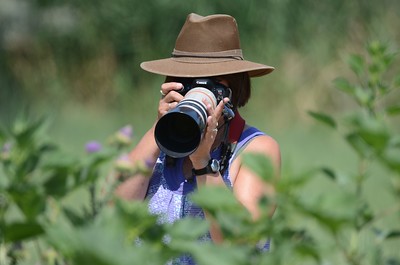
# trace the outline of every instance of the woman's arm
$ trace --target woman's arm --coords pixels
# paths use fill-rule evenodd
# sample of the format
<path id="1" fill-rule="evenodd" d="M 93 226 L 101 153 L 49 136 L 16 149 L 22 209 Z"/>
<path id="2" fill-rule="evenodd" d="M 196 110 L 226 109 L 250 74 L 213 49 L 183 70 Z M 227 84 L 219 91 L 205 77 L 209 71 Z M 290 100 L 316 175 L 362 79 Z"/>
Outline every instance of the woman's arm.
<path id="1" fill-rule="evenodd" d="M 154 166 L 159 155 L 160 151 L 155 141 L 154 134 L 155 124 L 146 133 L 139 142 L 134 149 L 130 152 L 129 157 L 133 165 L 145 165 L 151 168 Z M 141 174 L 137 174 L 123 181 L 122 184 L 117 187 L 116 191 L 116 195 L 121 198 L 129 200 L 144 200 L 150 180 L 150 176 Z M 161 92 L 164 96 L 159 101 L 157 121 L 171 109 L 175 107 L 180 100 L 182 100 L 183 96 L 174 90 L 178 90 L 182 88 L 182 84 L 174 82 L 161 84 Z"/>
<path id="2" fill-rule="evenodd" d="M 270 136 L 265 135 L 263 136 L 259 136 L 250 141 L 241 154 L 234 162 L 232 173 L 233 185 L 233 190 L 236 197 L 249 211 L 254 219 L 259 218 L 261 211 L 267 211 L 271 216 L 274 213 L 275 207 L 268 209 L 261 209 L 258 207 L 258 203 L 261 197 L 266 195 L 269 196 L 274 194 L 275 190 L 273 185 L 265 182 L 249 168 L 242 165 L 241 158 L 243 154 L 250 153 L 255 153 L 263 155 L 269 158 L 274 168 L 274 177 L 278 178 L 280 174 L 281 161 L 280 154 L 280 149 L 278 143 Z"/>
<path id="3" fill-rule="evenodd" d="M 134 149 L 130 152 L 129 157 L 130 161 L 135 165 L 145 164 L 150 167 L 154 166 L 154 165 L 159 154 L 159 150 L 154 139 L 154 125 L 142 138 Z M 121 183 L 117 188 L 115 192 L 117 196 L 123 199 L 130 200 L 143 200 L 146 194 L 150 178 L 150 176 L 139 173 L 128 178 Z"/>
<path id="4" fill-rule="evenodd" d="M 251 141 L 245 148 L 240 156 L 234 160 L 230 168 L 230 173 L 233 184 L 233 191 L 238 201 L 249 211 L 253 218 L 255 220 L 260 217 L 261 211 L 265 211 L 272 215 L 274 213 L 275 207 L 268 209 L 261 209 L 258 207 L 260 198 L 265 195 L 273 195 L 275 191 L 273 186 L 264 182 L 250 169 L 242 165 L 241 156 L 243 153 L 260 153 L 270 158 L 275 170 L 276 177 L 279 177 L 280 171 L 280 149 L 278 143 L 272 138 L 268 136 L 258 136 Z M 212 185 L 217 186 L 226 186 L 219 172 L 214 174 L 209 174 L 197 176 L 197 181 L 199 188 Z M 209 214 L 205 213 L 207 218 L 211 221 L 210 233 L 214 242 L 218 243 L 223 241 L 223 237 L 217 223 L 213 220 Z"/>

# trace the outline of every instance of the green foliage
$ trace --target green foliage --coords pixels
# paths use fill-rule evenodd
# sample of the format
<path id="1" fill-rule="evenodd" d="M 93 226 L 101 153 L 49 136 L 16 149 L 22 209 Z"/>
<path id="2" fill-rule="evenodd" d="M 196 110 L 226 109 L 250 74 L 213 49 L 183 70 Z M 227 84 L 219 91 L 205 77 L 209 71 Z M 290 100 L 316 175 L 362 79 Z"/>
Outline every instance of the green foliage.
<path id="1" fill-rule="evenodd" d="M 336 87 L 352 98 L 359 106 L 358 110 L 345 118 L 343 124 L 343 137 L 353 149 L 359 157 L 358 172 L 350 177 L 350 182 L 342 196 L 351 195 L 355 204 L 354 212 L 350 215 L 348 220 L 343 220 L 346 225 L 346 229 L 332 230 L 335 239 L 340 246 L 340 250 L 348 264 L 395 264 L 399 262 L 399 257 L 395 258 L 384 255 L 384 242 L 390 240 L 386 235 L 390 233 L 399 243 L 398 229 L 399 217 L 397 213 L 400 209 L 398 187 L 391 191 L 396 199 L 389 205 L 382 209 L 374 209 L 371 202 L 365 192 L 370 169 L 374 162 L 390 170 L 380 179 L 395 183 L 400 179 L 399 163 L 400 149 L 398 142 L 399 134 L 389 119 L 397 113 L 396 106 L 381 103 L 398 89 L 397 78 L 388 76 L 388 71 L 395 58 L 395 54 L 390 52 L 387 46 L 379 42 L 370 42 L 367 47 L 367 56 L 351 55 L 348 61 L 350 68 L 358 79 L 358 83 L 354 84 L 342 77 L 335 80 Z M 323 123 L 332 125 L 332 117 L 310 111 L 310 116 Z M 323 172 L 335 183 L 340 184 L 337 174 L 333 168 L 323 168 Z M 367 248 L 363 247 L 358 241 L 367 234 L 375 237 Z M 389 219 L 394 217 L 395 223 L 381 227 L 380 219 Z M 339 232 L 341 230 L 351 234 L 349 238 Z M 382 229 L 386 231 L 382 233 Z"/>
<path id="2" fill-rule="evenodd" d="M 192 195 L 193 201 L 203 208 L 220 227 L 225 239 L 222 244 L 198 241 L 208 230 L 210 224 L 205 220 L 194 218 L 183 219 L 171 224 L 160 224 L 157 217 L 148 213 L 147 202 L 130 202 L 118 200 L 113 195 L 118 182 L 114 175 L 118 171 L 121 177 L 134 176 L 137 172 L 148 173 L 149 169 L 142 165 L 136 166 L 130 165 L 124 157 L 126 150 L 132 148 L 131 131 L 129 126 L 114 133 L 105 145 L 91 141 L 82 157 L 75 157 L 64 152 L 44 135 L 44 121 L 40 119 L 31 121 L 18 120 L 9 130 L 0 130 L 1 161 L 0 174 L 0 260 L 2 264 L 83 264 L 121 265 L 130 264 L 165 264 L 183 255 L 192 255 L 199 264 L 275 264 L 347 264 L 352 265 L 399 264 L 400 257 L 386 251 L 386 244 L 400 241 L 399 215 L 400 207 L 400 136 L 391 120 L 396 113 L 396 105 L 386 105 L 383 100 L 399 89 L 397 78 L 387 73 L 395 59 L 387 47 L 375 41 L 367 46 L 368 57 L 359 55 L 351 56 L 347 63 L 358 79 L 357 85 L 343 78 L 335 81 L 336 86 L 358 104 L 356 110 L 343 118 L 334 118 L 329 114 L 310 111 L 310 116 L 340 134 L 357 155 L 358 161 L 354 172 L 344 173 L 342 168 L 329 165 L 313 168 L 306 172 L 286 175 L 277 178 L 271 163 L 266 157 L 256 154 L 243 155 L 243 165 L 255 172 L 266 184 L 274 187 L 276 193 L 260 198 L 261 216 L 255 221 L 230 190 L 220 187 L 207 187 L 199 190 Z M 386 169 L 379 180 L 394 184 L 384 190 L 394 198 L 392 203 L 376 208 L 366 193 L 367 179 L 376 172 L 371 169 L 374 164 Z M 320 186 L 312 190 L 318 197 L 303 194 L 306 186 L 311 184 L 314 179 L 326 177 L 326 187 Z M 271 250 L 267 252 L 260 251 L 260 247 L 267 242 L 271 244 Z M 277 208 L 273 218 L 266 209 Z"/>

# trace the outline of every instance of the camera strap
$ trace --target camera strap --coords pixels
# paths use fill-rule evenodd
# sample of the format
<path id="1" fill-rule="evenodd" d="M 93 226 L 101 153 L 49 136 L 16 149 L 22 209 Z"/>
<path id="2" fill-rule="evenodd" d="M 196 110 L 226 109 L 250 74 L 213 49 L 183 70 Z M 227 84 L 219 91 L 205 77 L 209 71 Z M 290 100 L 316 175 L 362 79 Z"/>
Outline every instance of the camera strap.
<path id="1" fill-rule="evenodd" d="M 221 158 L 220 163 L 221 167 L 220 172 L 222 176 L 226 170 L 228 166 L 228 164 L 232 154 L 236 147 L 238 141 L 243 131 L 245 125 L 245 121 L 240 115 L 238 111 L 236 109 L 234 118 L 232 120 L 228 121 L 226 135 L 225 134 L 224 140 L 221 145 Z"/>
<path id="2" fill-rule="evenodd" d="M 229 130 L 229 141 L 230 143 L 234 143 L 238 141 L 243 131 L 245 125 L 245 121 L 240 115 L 238 111 L 236 109 L 235 113 L 235 117 L 230 121 Z"/>

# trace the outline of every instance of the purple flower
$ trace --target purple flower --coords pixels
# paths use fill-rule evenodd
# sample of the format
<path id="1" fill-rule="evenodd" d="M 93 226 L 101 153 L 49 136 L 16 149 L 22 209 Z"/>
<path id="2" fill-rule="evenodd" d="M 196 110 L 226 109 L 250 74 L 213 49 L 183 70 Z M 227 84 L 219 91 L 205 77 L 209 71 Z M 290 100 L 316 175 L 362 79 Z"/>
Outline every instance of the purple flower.
<path id="1" fill-rule="evenodd" d="M 102 145 L 99 142 L 95 141 L 90 141 L 85 145 L 85 149 L 87 153 L 94 153 L 98 152 L 102 149 Z"/>
<path id="2" fill-rule="evenodd" d="M 6 153 L 10 152 L 12 145 L 10 142 L 6 142 L 3 146 L 1 151 L 4 152 L 8 152 Z"/>
<path id="3" fill-rule="evenodd" d="M 131 160 L 130 159 L 128 154 L 122 154 L 122 155 L 118 157 L 118 158 L 115 162 L 115 167 L 117 170 L 118 171 L 122 173 L 133 173 L 135 169 L 135 168 Z"/>
<path id="4" fill-rule="evenodd" d="M 128 125 L 127 125 L 123 127 L 119 130 L 119 134 L 120 133 L 128 138 L 132 138 L 132 134 L 133 130 L 132 131 L 132 126 Z"/>
<path id="5" fill-rule="evenodd" d="M 4 143 L 4 144 L 1 149 L 0 155 L 0 159 L 5 161 L 9 160 L 10 156 L 10 152 L 12 147 L 12 143 L 8 142 Z"/>
<path id="6" fill-rule="evenodd" d="M 129 125 L 125 125 L 127 126 L 122 127 L 116 134 L 115 138 L 117 143 L 125 146 L 130 145 L 132 140 L 132 127 Z"/>

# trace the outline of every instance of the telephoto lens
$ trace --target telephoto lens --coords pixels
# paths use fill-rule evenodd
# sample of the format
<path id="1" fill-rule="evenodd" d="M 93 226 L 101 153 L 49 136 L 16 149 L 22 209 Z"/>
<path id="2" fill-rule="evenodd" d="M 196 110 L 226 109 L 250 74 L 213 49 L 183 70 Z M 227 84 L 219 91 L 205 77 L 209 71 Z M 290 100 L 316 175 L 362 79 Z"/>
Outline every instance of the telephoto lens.
<path id="1" fill-rule="evenodd" d="M 208 114 L 205 102 L 209 103 L 214 109 L 217 105 L 217 100 L 214 94 L 209 89 L 202 87 L 194 87 L 188 91 L 184 97 L 175 108 L 167 112 L 157 123 L 155 129 L 155 139 L 158 146 L 166 155 L 175 158 L 179 158 L 187 156 L 194 152 L 197 148 L 203 136 L 206 127 Z"/>

